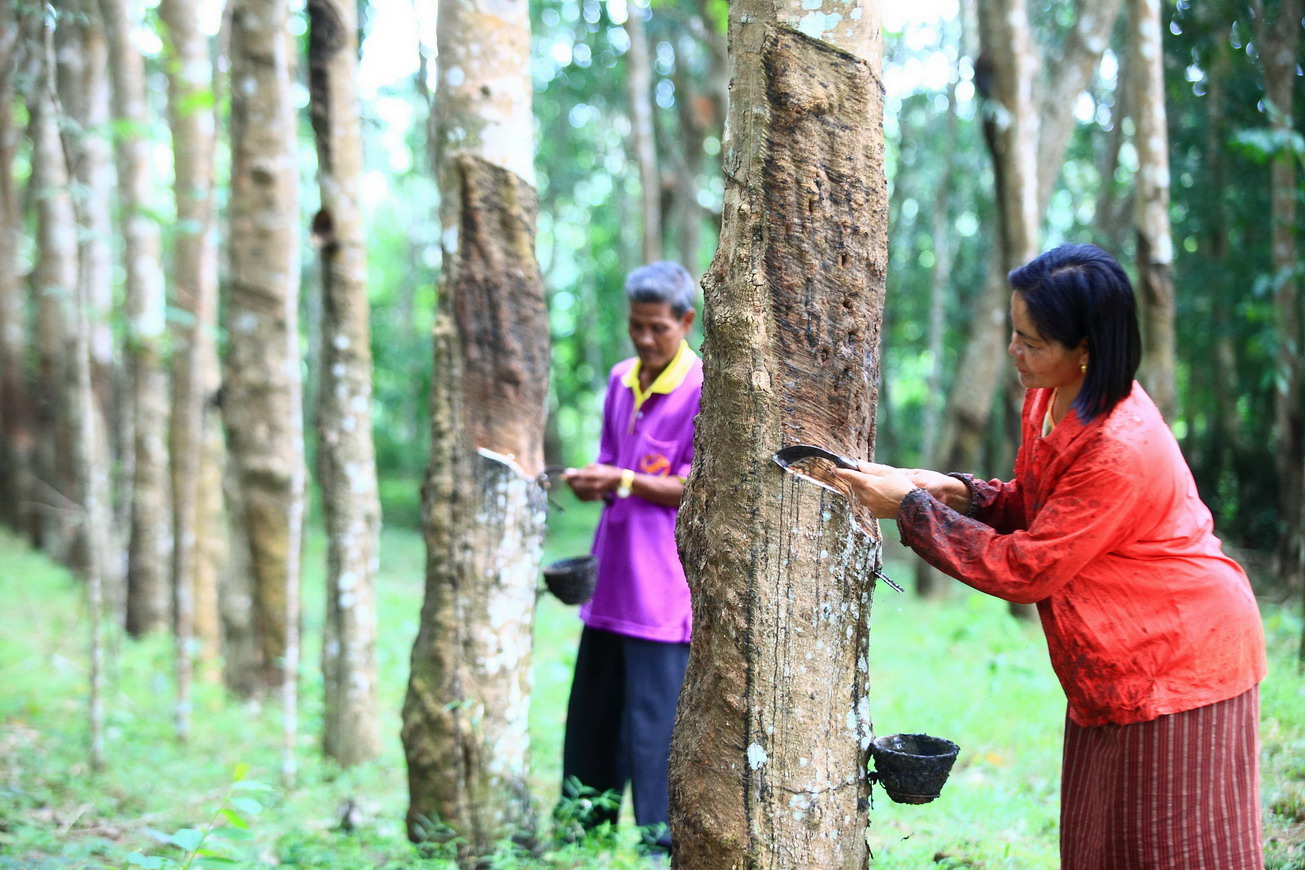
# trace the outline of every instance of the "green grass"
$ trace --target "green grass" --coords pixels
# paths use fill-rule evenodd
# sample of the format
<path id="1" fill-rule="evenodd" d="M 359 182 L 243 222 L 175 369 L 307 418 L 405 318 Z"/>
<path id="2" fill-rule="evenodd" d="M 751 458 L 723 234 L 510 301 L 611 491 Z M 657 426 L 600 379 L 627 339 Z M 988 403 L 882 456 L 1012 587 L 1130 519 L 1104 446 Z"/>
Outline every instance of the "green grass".
<path id="1" fill-rule="evenodd" d="M 320 759 L 317 742 L 321 718 L 321 685 L 318 665 L 324 542 L 315 534 L 306 553 L 299 782 L 291 792 L 279 788 L 279 708 L 233 702 L 211 681 L 196 685 L 192 740 L 181 746 L 172 739 L 171 645 L 162 637 L 139 642 L 113 636 L 106 725 L 107 771 L 93 774 L 87 766 L 87 629 L 81 585 L 68 573 L 0 531 L 0 802 L 0 867 L 179 867 L 193 838 L 216 817 L 219 828 L 204 844 L 242 866 L 286 864 L 326 868 L 452 866 L 439 856 L 421 860 L 405 839 L 406 779 L 398 728 L 410 647 L 417 630 L 423 588 L 424 548 L 417 532 L 390 527 L 383 535 L 379 596 L 383 756 L 348 772 Z M 869 836 L 875 868 L 967 867 L 1036 869 L 1056 867 L 1057 778 L 1064 698 L 1049 668 L 1040 629 L 1011 620 L 1002 603 L 958 588 L 944 603 L 928 603 L 879 587 L 873 617 L 871 678 L 876 732 L 926 732 L 960 743 L 961 755 L 941 798 L 926 806 L 895 805 L 876 787 Z M 1302 628 L 1297 609 L 1265 605 L 1272 671 L 1262 690 L 1264 801 L 1270 868 L 1303 870 L 1305 861 L 1305 686 L 1293 660 Z M 557 798 L 564 709 L 579 626 L 574 610 L 545 595 L 538 603 L 533 716 L 532 777 L 542 820 Z M 640 866 L 625 831 L 613 844 L 585 843 L 532 862 L 504 851 L 495 865 L 580 868 Z M 554 516 L 546 557 L 567 557 L 587 550 L 595 516 L 593 507 L 568 500 Z M 249 765 L 246 779 L 233 784 L 239 765 Z M 347 809 L 352 830 L 340 828 Z"/>

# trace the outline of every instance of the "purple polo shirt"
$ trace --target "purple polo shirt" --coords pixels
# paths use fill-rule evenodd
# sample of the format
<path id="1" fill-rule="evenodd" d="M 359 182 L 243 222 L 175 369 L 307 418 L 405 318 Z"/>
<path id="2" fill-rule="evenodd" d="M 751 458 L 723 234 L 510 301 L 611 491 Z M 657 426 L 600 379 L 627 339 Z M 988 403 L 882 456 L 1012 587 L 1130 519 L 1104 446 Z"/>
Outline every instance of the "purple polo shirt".
<path id="1" fill-rule="evenodd" d="M 605 506 L 597 529 L 593 549 L 599 567 L 594 595 L 580 610 L 581 619 L 590 627 L 647 640 L 676 643 L 689 642 L 691 630 L 690 596 L 675 542 L 675 525 L 678 508 L 658 505 L 634 496 L 612 500 Z M 683 343 L 678 354 L 644 394 L 638 394 L 638 358 L 628 359 L 612 368 L 605 400 L 598 461 L 645 474 L 688 476 L 693 453 L 693 420 L 698 411 L 703 377 L 701 360 Z"/>

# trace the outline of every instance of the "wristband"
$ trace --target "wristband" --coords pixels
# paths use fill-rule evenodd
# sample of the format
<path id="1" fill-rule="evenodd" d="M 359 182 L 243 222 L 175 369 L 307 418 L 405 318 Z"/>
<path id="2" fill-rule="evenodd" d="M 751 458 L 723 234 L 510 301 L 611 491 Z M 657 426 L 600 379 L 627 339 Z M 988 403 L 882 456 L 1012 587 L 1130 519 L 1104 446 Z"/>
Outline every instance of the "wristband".
<path id="1" fill-rule="evenodd" d="M 616 496 L 623 499 L 629 497 L 632 492 L 632 488 L 635 472 L 630 469 L 622 469 L 619 486 L 616 491 Z"/>

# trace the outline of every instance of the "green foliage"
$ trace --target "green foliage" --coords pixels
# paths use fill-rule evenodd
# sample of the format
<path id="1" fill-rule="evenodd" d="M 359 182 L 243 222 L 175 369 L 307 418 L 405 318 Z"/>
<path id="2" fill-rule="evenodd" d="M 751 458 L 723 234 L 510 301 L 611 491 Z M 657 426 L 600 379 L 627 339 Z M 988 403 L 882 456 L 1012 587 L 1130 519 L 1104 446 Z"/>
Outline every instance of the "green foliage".
<path id="1" fill-rule="evenodd" d="M 223 797 L 212 817 L 203 829 L 184 827 L 170 834 L 150 831 L 163 844 L 180 850 L 184 853 L 179 859 L 169 855 L 147 855 L 137 850 L 127 855 L 125 861 L 129 867 L 138 867 L 144 870 L 188 870 L 192 867 L 211 866 L 238 866 L 249 861 L 251 856 L 240 854 L 239 846 L 252 840 L 249 819 L 262 811 L 263 805 L 254 798 L 237 792 L 271 792 L 270 787 L 246 778 L 249 770 L 248 765 L 238 764 L 234 770 L 231 786 Z M 210 839 L 218 842 L 210 845 Z"/>
<path id="2" fill-rule="evenodd" d="M 171 735 L 171 646 L 166 638 L 114 639 L 109 685 L 106 772 L 88 770 L 85 717 L 86 651 L 82 588 L 68 573 L 0 531 L 0 597 L 0 671 L 7 689 L 0 697 L 0 856 L 0 866 L 157 868 L 292 865 L 333 870 L 367 867 L 453 870 L 456 832 L 442 830 L 418 850 L 405 834 L 406 790 L 398 718 L 422 592 L 423 544 L 411 530 L 385 530 L 378 595 L 380 690 L 386 740 L 381 759 L 344 771 L 320 757 L 321 683 L 314 664 L 321 631 L 322 538 L 314 532 L 306 560 L 304 661 L 299 782 L 290 792 L 257 785 L 279 770 L 279 710 L 229 699 L 213 682 L 196 683 L 191 743 L 181 746 Z M 1011 620 L 1003 603 L 957 586 L 945 602 L 927 603 L 880 588 L 874 602 L 869 668 L 875 732 L 923 732 L 955 740 L 962 751 L 940 798 L 925 807 L 894 804 L 875 788 L 868 832 L 876 870 L 911 870 L 932 866 L 1035 869 L 1055 867 L 1059 750 L 1064 704 L 1037 627 Z M 537 856 L 504 842 L 486 866 L 584 869 L 641 867 L 640 837 L 624 804 L 620 828 L 574 838 L 576 820 L 603 795 L 561 795 L 560 752 L 567 693 L 579 627 L 574 610 L 545 595 L 539 601 L 535 646 L 531 780 L 542 818 L 557 813 Z M 1300 868 L 1304 838 L 1298 818 L 1305 789 L 1305 699 L 1294 660 L 1302 620 L 1295 612 L 1267 603 L 1264 608 L 1272 671 L 1262 687 L 1263 792 L 1270 867 Z M 548 559 L 587 550 L 595 516 L 593 506 L 567 499 L 549 538 Z M 893 561 L 889 573 L 904 578 L 911 572 Z"/>
<path id="3" fill-rule="evenodd" d="M 575 843 L 591 837 L 608 844 L 614 843 L 617 829 L 608 822 L 597 820 L 613 813 L 619 813 L 621 805 L 621 795 L 611 791 L 599 792 L 582 784 L 574 777 L 567 777 L 563 784 L 562 797 L 554 808 L 553 817 L 555 836 L 561 843 Z"/>

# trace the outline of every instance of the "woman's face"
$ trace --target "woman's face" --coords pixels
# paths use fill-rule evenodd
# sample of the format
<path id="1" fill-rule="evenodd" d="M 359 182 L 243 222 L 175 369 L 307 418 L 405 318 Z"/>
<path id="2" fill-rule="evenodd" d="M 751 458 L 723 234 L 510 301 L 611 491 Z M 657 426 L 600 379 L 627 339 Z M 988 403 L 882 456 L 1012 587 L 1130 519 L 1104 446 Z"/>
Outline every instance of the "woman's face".
<path id="1" fill-rule="evenodd" d="M 1031 318 L 1022 294 L 1016 291 L 1011 298 L 1011 309 L 1013 332 L 1008 351 L 1019 374 L 1021 383 L 1026 389 L 1043 388 L 1064 389 L 1072 387 L 1076 392 L 1085 377 L 1081 367 L 1089 362 L 1085 341 L 1075 348 L 1069 348 L 1058 342 L 1041 336 Z"/>

